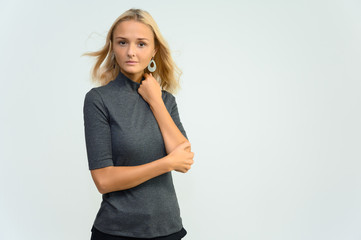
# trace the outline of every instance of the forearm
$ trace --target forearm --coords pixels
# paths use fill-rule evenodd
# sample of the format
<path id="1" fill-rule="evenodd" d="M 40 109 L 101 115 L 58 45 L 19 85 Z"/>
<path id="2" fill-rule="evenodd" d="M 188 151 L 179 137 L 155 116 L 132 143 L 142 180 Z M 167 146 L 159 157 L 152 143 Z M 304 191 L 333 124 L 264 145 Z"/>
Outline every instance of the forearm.
<path id="1" fill-rule="evenodd" d="M 171 163 L 170 156 L 166 156 L 164 157 L 146 164 L 135 166 L 116 166 L 109 168 L 105 174 L 104 181 L 101 188 L 101 193 L 104 194 L 110 192 L 128 189 L 137 186 L 142 183 L 146 181 L 155 177 L 173 170 Z"/>
<path id="2" fill-rule="evenodd" d="M 150 104 L 150 107 L 157 121 L 162 134 L 167 154 L 168 154 L 178 145 L 186 141 L 188 141 L 186 137 L 183 136 L 183 135 L 174 122 L 165 105 L 162 99 L 158 101 L 155 101 Z"/>

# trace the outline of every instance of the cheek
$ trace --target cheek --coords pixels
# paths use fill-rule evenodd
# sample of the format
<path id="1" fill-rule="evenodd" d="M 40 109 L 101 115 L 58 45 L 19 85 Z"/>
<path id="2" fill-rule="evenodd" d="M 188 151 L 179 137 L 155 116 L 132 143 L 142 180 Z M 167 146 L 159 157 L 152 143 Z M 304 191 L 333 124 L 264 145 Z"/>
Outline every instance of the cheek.
<path id="1" fill-rule="evenodd" d="M 122 60 L 122 58 L 123 60 L 125 56 L 123 52 L 119 51 L 115 52 L 114 51 L 116 61 L 118 61 L 118 62 Z"/>
<path id="2" fill-rule="evenodd" d="M 147 63 L 149 63 L 151 61 L 152 55 L 148 54 L 147 54 L 143 57 L 143 61 Z"/>

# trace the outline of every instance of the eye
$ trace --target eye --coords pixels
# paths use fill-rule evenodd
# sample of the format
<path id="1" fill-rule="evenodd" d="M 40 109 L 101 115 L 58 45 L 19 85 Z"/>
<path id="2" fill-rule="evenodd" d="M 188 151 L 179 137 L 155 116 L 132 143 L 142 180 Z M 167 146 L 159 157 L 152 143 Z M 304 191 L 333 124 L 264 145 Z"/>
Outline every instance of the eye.
<path id="1" fill-rule="evenodd" d="M 120 41 L 119 43 L 120 45 L 124 45 L 125 43 L 125 41 Z"/>
<path id="2" fill-rule="evenodd" d="M 141 42 L 138 44 L 142 46 L 140 47 L 146 46 L 146 43 Z"/>

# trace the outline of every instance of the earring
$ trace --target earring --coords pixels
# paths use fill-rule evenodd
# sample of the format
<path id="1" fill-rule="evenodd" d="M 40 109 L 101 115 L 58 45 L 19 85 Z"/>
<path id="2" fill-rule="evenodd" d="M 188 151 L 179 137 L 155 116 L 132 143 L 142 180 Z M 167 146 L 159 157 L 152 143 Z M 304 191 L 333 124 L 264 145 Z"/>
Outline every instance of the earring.
<path id="1" fill-rule="evenodd" d="M 156 64 L 154 60 L 153 61 L 153 56 L 152 59 L 148 65 L 148 69 L 150 72 L 154 72 L 156 69 Z M 154 66 L 152 68 L 151 66 L 152 62 Z"/>

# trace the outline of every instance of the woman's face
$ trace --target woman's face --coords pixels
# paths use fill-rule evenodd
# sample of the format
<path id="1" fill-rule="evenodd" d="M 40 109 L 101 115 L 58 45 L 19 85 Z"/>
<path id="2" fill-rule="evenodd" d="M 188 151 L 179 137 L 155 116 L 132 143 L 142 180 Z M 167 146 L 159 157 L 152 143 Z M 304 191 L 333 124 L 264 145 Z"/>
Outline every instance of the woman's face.
<path id="1" fill-rule="evenodd" d="M 144 72 L 144 70 L 148 65 L 152 58 L 156 53 L 154 41 L 154 36 L 152 30 L 146 25 L 140 22 L 133 20 L 128 20 L 120 23 L 117 26 L 114 30 L 113 39 L 113 49 L 117 63 L 118 63 L 123 74 L 134 80 L 140 81 Z"/>

